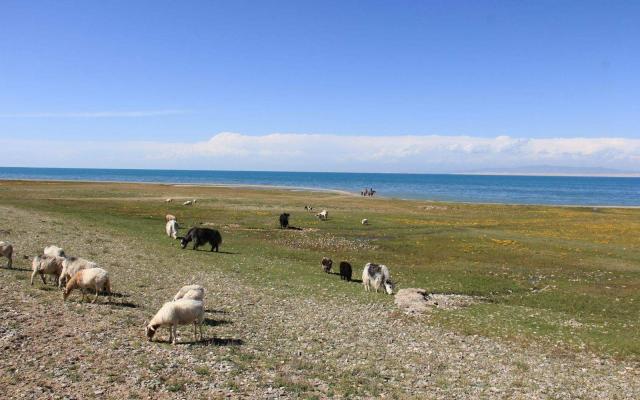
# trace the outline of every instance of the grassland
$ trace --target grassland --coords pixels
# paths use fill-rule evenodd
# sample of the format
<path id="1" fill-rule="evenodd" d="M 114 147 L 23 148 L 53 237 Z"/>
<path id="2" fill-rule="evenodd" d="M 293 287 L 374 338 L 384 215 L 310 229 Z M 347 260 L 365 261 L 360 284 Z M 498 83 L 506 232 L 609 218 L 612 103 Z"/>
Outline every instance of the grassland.
<path id="1" fill-rule="evenodd" d="M 78 322 L 101 315 L 111 328 L 110 340 L 114 353 L 126 343 L 147 376 L 129 385 L 124 373 L 114 373 L 112 379 L 123 384 L 96 390 L 117 397 L 124 390 L 141 397 L 168 397 L 209 393 L 205 396 L 354 398 L 361 397 L 423 398 L 425 392 L 434 397 L 540 397 L 629 398 L 637 393 L 638 362 L 640 358 L 640 209 L 451 204 L 360 197 L 326 192 L 161 185 L 1 181 L 0 186 L 0 239 L 13 242 L 19 255 L 35 255 L 45 244 L 59 244 L 72 254 L 94 259 L 114 274 L 114 286 L 121 295 L 120 306 L 90 306 L 73 302 L 63 305 L 56 290 L 28 286 L 28 272 L 0 270 L 0 276 L 11 284 L 2 294 L 16 302 L 1 307 L 4 332 L 21 332 L 30 321 L 24 314 L 46 318 L 50 301 L 57 321 Z M 208 329 L 219 334 L 206 346 L 172 347 L 144 343 L 141 324 L 185 282 L 203 281 L 211 293 L 209 306 L 214 309 Z M 457 310 L 436 310 L 422 317 L 407 317 L 393 307 L 393 297 L 363 292 L 362 286 L 322 273 L 318 262 L 324 256 L 353 263 L 357 276 L 366 261 L 388 264 L 399 287 L 421 287 L 431 292 L 475 295 L 483 301 Z M 163 234 L 165 213 L 176 214 L 182 226 L 205 224 L 221 229 L 224 240 L 220 254 L 182 250 Z M 87 398 L 97 394 L 79 371 L 70 370 L 61 358 L 54 367 L 62 369 L 68 386 L 44 385 L 44 394 L 65 393 L 63 387 L 74 387 Z M 27 385 L 20 385 L 20 368 L 4 366 L 0 383 L 15 389 L 14 396 L 35 395 Z M 360 335 L 379 336 L 382 351 L 362 352 Z M 307 204 L 330 210 L 329 221 L 320 221 L 302 209 Z M 277 216 L 284 211 L 291 212 L 291 224 L 303 230 L 278 230 Z M 199 199 L 195 207 L 182 207 L 180 199 Z M 378 310 L 381 321 L 370 321 L 363 315 Z M 183 372 L 170 375 L 173 356 Z M 53 324 L 52 335 L 71 328 Z M 30 261 L 17 259 L 17 267 L 27 269 Z M 154 375 L 166 377 L 149 387 Z M 17 337 L 38 341 L 23 331 Z M 370 226 L 360 225 L 361 218 L 369 218 Z M 397 341 L 384 339 L 392 331 Z M 21 323 L 6 322 L 20 316 Z"/>

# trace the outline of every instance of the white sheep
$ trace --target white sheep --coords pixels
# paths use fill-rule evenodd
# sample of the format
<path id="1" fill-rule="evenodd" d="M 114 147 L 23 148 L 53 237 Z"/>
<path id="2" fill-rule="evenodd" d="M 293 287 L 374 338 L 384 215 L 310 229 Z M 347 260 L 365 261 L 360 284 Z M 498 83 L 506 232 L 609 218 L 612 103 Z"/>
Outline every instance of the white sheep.
<path id="1" fill-rule="evenodd" d="M 35 276 L 38 274 L 40 275 L 43 282 L 46 286 L 46 281 L 44 277 L 45 274 L 55 276 L 55 284 L 57 285 L 60 276 L 62 272 L 64 259 L 63 257 L 53 256 L 45 254 L 43 255 L 34 257 L 32 262 L 32 266 L 31 285 L 33 285 Z"/>
<path id="2" fill-rule="evenodd" d="M 57 257 L 66 257 L 65 253 L 63 249 L 55 245 L 45 246 L 43 254 L 46 255 Z M 60 277 L 56 277 L 57 280 Z"/>
<path id="3" fill-rule="evenodd" d="M 173 202 L 173 199 L 172 198 L 168 198 L 164 201 L 167 203 L 169 203 Z"/>
<path id="4" fill-rule="evenodd" d="M 188 200 L 184 202 L 183 203 L 184 206 L 188 206 L 193 205 L 193 201 L 192 200 Z"/>
<path id="5" fill-rule="evenodd" d="M 0 255 L 6 257 L 8 260 L 6 267 L 8 268 L 12 268 L 13 247 L 11 243 L 3 241 L 0 241 Z"/>
<path id="6" fill-rule="evenodd" d="M 165 303 L 145 327 L 145 333 L 149 341 L 152 341 L 155 334 L 160 327 L 165 326 L 170 327 L 170 333 L 169 340 L 172 344 L 176 345 L 177 329 L 177 325 L 185 325 L 193 323 L 194 327 L 194 340 L 197 340 L 197 329 L 199 326 L 200 338 L 201 341 L 203 337 L 202 328 L 202 324 L 204 320 L 204 305 L 202 301 L 190 299 L 180 299 L 175 301 Z"/>
<path id="7" fill-rule="evenodd" d="M 63 262 L 63 268 L 59 280 L 59 288 L 68 280 L 81 270 L 88 269 L 97 268 L 98 266 L 96 263 L 82 258 L 76 257 L 67 257 Z"/>
<path id="8" fill-rule="evenodd" d="M 384 265 L 380 265 L 371 263 L 367 263 L 363 269 L 362 278 L 363 284 L 365 288 L 365 291 L 370 291 L 372 285 L 377 294 L 379 288 L 383 285 L 388 295 L 389 294 L 393 294 L 394 285 L 390 278 L 390 274 L 388 268 Z"/>
<path id="9" fill-rule="evenodd" d="M 202 301 L 204 300 L 205 292 L 205 288 L 199 285 L 194 284 L 192 285 L 187 285 L 182 287 L 174 297 L 173 300 L 174 301 L 181 299 L 190 299 Z"/>
<path id="10" fill-rule="evenodd" d="M 99 293 L 103 290 L 107 292 L 109 303 L 111 300 L 111 288 L 109 276 L 107 271 L 101 268 L 95 267 L 96 268 L 84 269 L 77 272 L 67 283 L 63 293 L 63 302 L 68 297 L 73 290 L 79 288 L 82 293 L 82 302 L 85 298 L 85 293 L 84 289 L 95 289 L 95 296 L 92 302 L 93 304 L 97 300 Z"/>
<path id="11" fill-rule="evenodd" d="M 369 223 L 368 219 L 367 218 L 363 218 L 365 219 L 362 219 L 361 224 L 364 225 L 368 225 Z"/>
<path id="12" fill-rule="evenodd" d="M 170 238 L 176 239 L 177 237 L 179 226 L 176 220 L 174 218 L 173 220 L 169 220 L 166 224 L 165 228 L 167 236 L 172 237 Z"/>
<path id="13" fill-rule="evenodd" d="M 322 220 L 327 220 L 328 218 L 328 211 L 326 210 L 322 210 L 320 213 L 316 214 L 317 217 Z"/>
<path id="14" fill-rule="evenodd" d="M 65 257 L 65 253 L 63 249 L 59 247 L 54 245 L 49 245 L 51 246 L 46 246 L 44 249 L 44 255 L 46 255 L 56 257 Z"/>

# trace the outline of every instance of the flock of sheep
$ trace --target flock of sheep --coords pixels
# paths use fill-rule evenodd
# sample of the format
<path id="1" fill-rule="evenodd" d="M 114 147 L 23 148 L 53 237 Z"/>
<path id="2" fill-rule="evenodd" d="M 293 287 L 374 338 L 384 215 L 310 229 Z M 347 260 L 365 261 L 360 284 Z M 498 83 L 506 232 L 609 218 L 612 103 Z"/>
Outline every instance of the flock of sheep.
<path id="1" fill-rule="evenodd" d="M 41 276 L 42 282 L 46 285 L 45 275 L 53 276 L 55 285 L 63 289 L 63 302 L 67 299 L 73 290 L 78 289 L 82 292 L 82 302 L 85 298 L 85 290 L 90 289 L 96 293 L 91 303 L 96 302 L 100 293 L 106 293 L 108 302 L 111 302 L 111 284 L 109 273 L 94 262 L 79 257 L 67 256 L 62 248 L 52 245 L 44 248 L 43 254 L 34 257 L 32 261 L 31 286 L 37 274 Z M 175 345 L 177 325 L 194 324 L 194 341 L 199 333 L 202 341 L 202 326 L 204 319 L 204 303 L 205 289 L 199 285 L 189 285 L 181 288 L 171 301 L 164 304 L 145 327 L 145 335 L 151 341 L 159 328 L 169 327 L 169 341 Z M 211 251 L 217 251 L 222 241 L 220 232 L 212 228 L 192 227 L 185 236 L 178 236 L 179 225 L 175 216 L 168 213 L 165 217 L 167 236 L 180 240 L 183 250 L 192 240 L 194 249 L 207 243 L 211 245 Z M 362 273 L 362 281 L 366 291 L 373 289 L 377 292 L 382 286 L 388 294 L 393 294 L 394 287 L 388 268 L 384 265 L 366 263 Z M 11 243 L 0 240 L 0 255 L 8 259 L 7 268 L 12 268 L 14 249 Z M 341 280 L 352 281 L 352 265 L 346 261 L 341 261 L 339 267 Z M 325 256 L 321 262 L 323 272 L 330 273 L 334 262 Z M 289 228 L 289 214 L 282 213 L 279 220 L 281 228 Z M 322 220 L 328 220 L 328 210 L 323 210 L 315 215 Z M 186 206 L 195 205 L 196 199 L 182 203 Z M 312 211 L 313 207 L 305 206 L 306 211 Z M 369 220 L 363 219 L 362 224 L 367 225 Z"/>
<path id="2" fill-rule="evenodd" d="M 55 285 L 59 288 L 63 288 L 63 302 L 67 299 L 74 289 L 79 289 L 82 294 L 82 301 L 85 301 L 85 290 L 89 289 L 94 291 L 95 295 L 91 303 L 95 303 L 100 293 L 104 292 L 107 296 L 107 301 L 111 303 L 111 285 L 109 273 L 94 262 L 78 257 L 67 256 L 62 248 L 52 245 L 44 248 L 43 254 L 33 257 L 32 264 L 31 286 L 37 274 L 41 276 L 43 284 L 47 284 L 45 275 L 53 276 Z M 204 320 L 204 299 L 205 289 L 199 285 L 188 285 L 180 289 L 171 302 L 165 303 L 146 326 L 145 331 L 147 338 L 151 341 L 160 327 L 169 327 L 170 333 L 169 340 L 172 344 L 176 344 L 176 331 L 178 325 L 194 324 L 194 340 L 197 340 L 197 332 L 199 327 L 200 341 L 203 337 L 202 330 L 202 324 Z M 0 241 L 0 255 L 8 259 L 6 268 L 12 268 L 14 249 L 12 243 Z"/>

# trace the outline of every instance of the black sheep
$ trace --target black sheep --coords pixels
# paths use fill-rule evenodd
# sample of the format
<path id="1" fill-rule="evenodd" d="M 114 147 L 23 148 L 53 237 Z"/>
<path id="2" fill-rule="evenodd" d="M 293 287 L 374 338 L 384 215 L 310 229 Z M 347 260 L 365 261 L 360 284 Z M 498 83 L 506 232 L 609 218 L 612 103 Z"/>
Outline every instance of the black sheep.
<path id="1" fill-rule="evenodd" d="M 330 258 L 324 257 L 322 258 L 321 264 L 323 271 L 327 273 L 330 273 L 332 266 L 333 262 Z"/>
<path id="2" fill-rule="evenodd" d="M 197 247 L 201 246 L 207 243 L 210 243 L 212 247 L 210 251 L 214 251 L 218 252 L 219 245 L 222 243 L 222 238 L 220 232 L 217 230 L 208 228 L 192 227 L 184 237 L 179 237 L 181 240 L 181 246 L 184 250 L 189 242 L 194 241 L 193 250 L 197 250 Z"/>
<path id="3" fill-rule="evenodd" d="M 345 261 L 341 261 L 339 266 L 340 276 L 342 280 L 344 280 L 351 281 L 352 277 L 352 268 L 351 264 Z"/>
<path id="4" fill-rule="evenodd" d="M 289 224 L 289 218 L 290 214 L 286 213 L 282 213 L 279 218 L 280 226 L 283 230 L 284 229 L 288 228 Z"/>

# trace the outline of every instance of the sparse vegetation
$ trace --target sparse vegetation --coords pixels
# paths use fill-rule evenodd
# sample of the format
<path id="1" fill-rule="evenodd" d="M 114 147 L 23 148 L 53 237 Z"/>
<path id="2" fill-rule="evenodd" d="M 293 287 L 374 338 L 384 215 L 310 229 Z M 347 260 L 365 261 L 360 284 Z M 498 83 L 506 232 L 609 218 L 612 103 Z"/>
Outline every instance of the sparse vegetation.
<path id="1" fill-rule="evenodd" d="M 161 185 L 15 182 L 0 182 L 0 228 L 11 232 L 0 235 L 15 246 L 14 270 L 0 269 L 2 303 L 0 307 L 0 344 L 5 362 L 0 368 L 0 382 L 13 397 L 95 396 L 98 390 L 112 397 L 147 397 L 155 393 L 215 397 L 234 393 L 248 396 L 304 398 L 388 396 L 401 398 L 428 395 L 445 398 L 455 396 L 529 397 L 533 395 L 597 398 L 634 398 L 640 393 L 637 379 L 640 344 L 637 339 L 640 315 L 640 210 L 450 204 L 353 197 L 342 194 Z M 64 247 L 68 254 L 92 258 L 111 274 L 115 305 L 63 303 L 61 292 L 28 286 L 30 260 L 24 260 L 52 242 Z M 338 276 L 323 273 L 318 263 L 325 254 L 335 261 L 349 260 L 357 278 L 365 262 L 385 262 L 400 287 L 421 287 L 430 292 L 482 296 L 485 300 L 459 309 L 433 311 L 421 317 L 407 317 L 394 308 L 392 296 L 364 292 L 360 284 L 341 281 Z M 179 328 L 179 341 L 188 343 L 174 348 L 165 342 L 169 332 L 159 331 L 160 343 L 147 343 L 143 337 L 143 325 L 164 301 L 169 301 L 182 284 L 199 283 L 208 288 L 206 342 L 193 344 L 190 327 Z M 164 215 L 175 214 L 183 227 L 201 224 L 221 230 L 224 240 L 219 253 L 183 250 L 164 233 Z M 302 208 L 307 204 L 330 210 L 331 218 L 322 222 Z M 290 224 L 303 230 L 279 230 L 278 215 L 290 212 Z M 53 378 L 37 373 L 43 360 L 51 360 Z M 182 199 L 199 198 L 194 207 L 181 207 Z M 368 322 L 364 315 L 373 310 L 384 317 Z M 51 344 L 46 337 L 63 337 L 62 344 Z M 365 214 L 371 224 L 360 224 Z M 26 380 L 15 378 L 17 369 Z"/>

